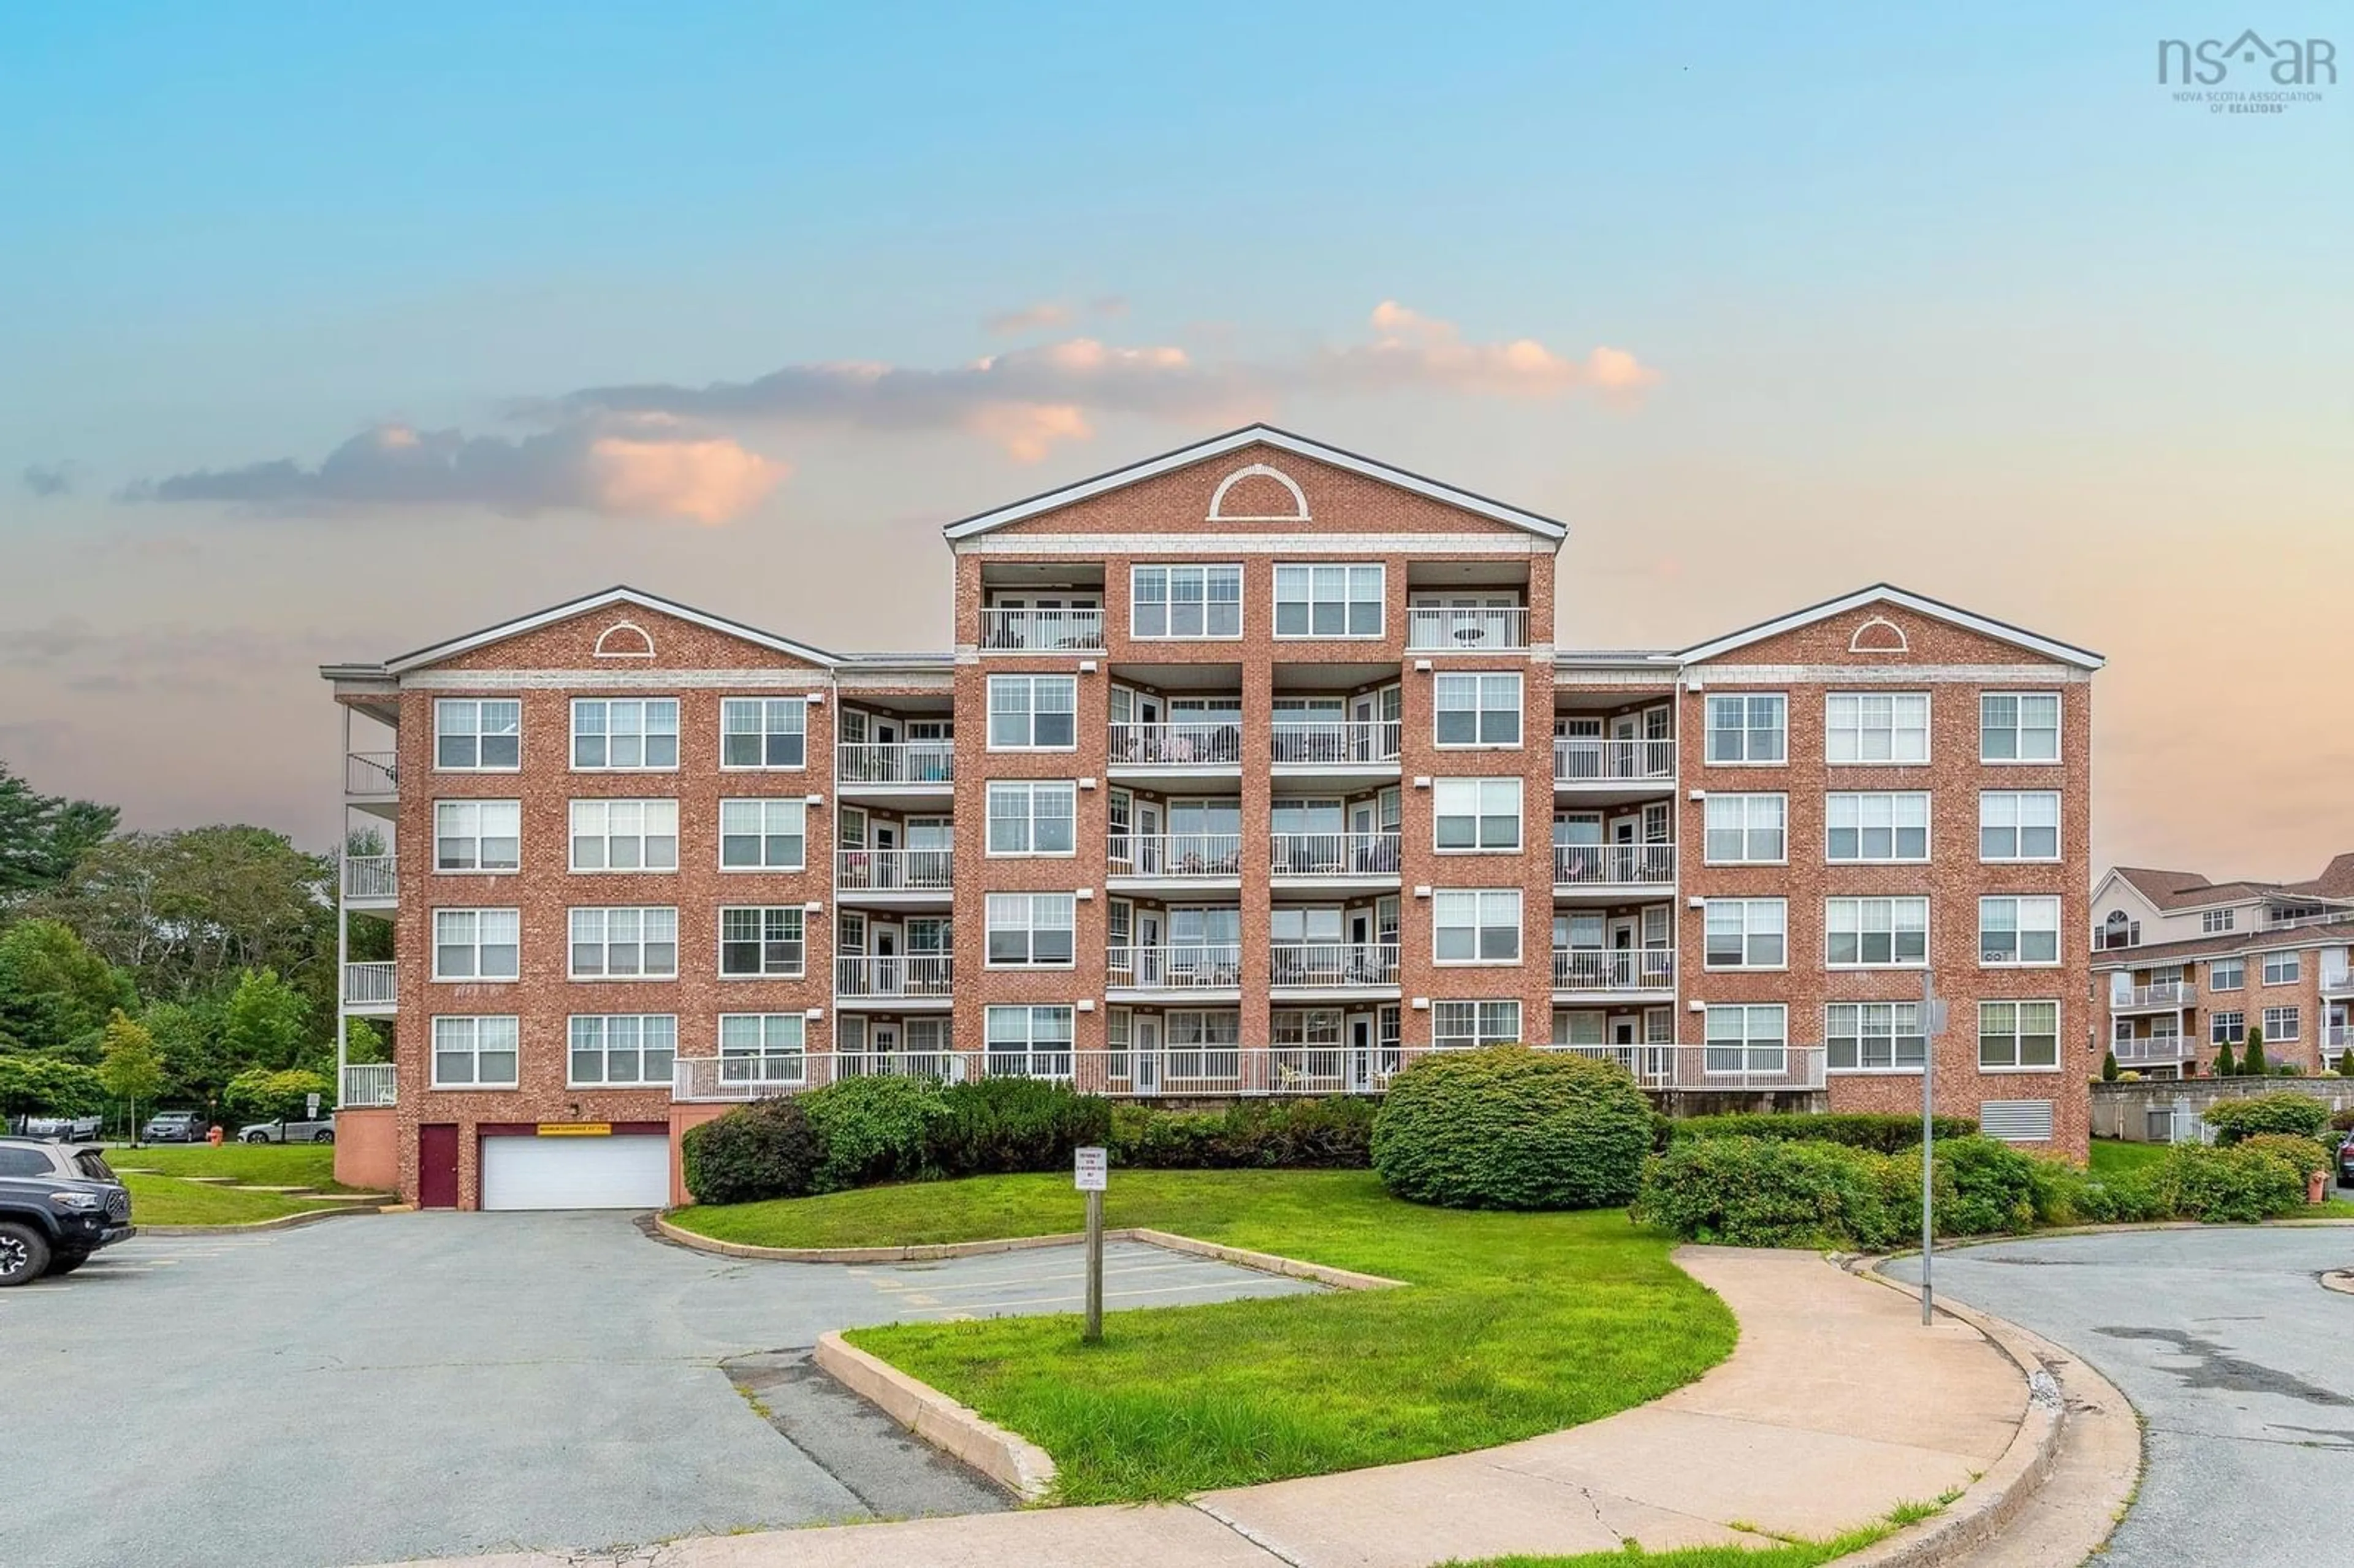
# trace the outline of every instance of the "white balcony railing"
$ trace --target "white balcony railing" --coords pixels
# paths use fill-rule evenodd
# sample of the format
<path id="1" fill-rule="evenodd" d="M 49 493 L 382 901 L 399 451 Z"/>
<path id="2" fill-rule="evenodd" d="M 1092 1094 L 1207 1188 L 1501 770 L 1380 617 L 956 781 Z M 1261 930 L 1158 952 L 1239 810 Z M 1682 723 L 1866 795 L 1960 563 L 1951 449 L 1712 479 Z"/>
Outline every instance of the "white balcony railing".
<path id="1" fill-rule="evenodd" d="M 397 755 L 389 752 L 353 752 L 346 755 L 345 793 L 353 797 L 383 797 L 397 795 Z"/>
<path id="2" fill-rule="evenodd" d="M 1400 868 L 1401 839 L 1397 830 L 1375 832 L 1277 832 L 1272 835 L 1270 874 L 1273 880 L 1362 876 L 1396 876 Z"/>
<path id="3" fill-rule="evenodd" d="M 390 1063 L 349 1064 L 343 1068 L 339 1106 L 343 1108 L 368 1108 L 388 1107 L 397 1105 L 397 1077 L 395 1065 Z"/>
<path id="4" fill-rule="evenodd" d="M 2324 994 L 2343 994 L 2354 991 L 2354 969 L 2325 968 L 2318 985 Z"/>
<path id="5" fill-rule="evenodd" d="M 1397 762 L 1401 754 L 1402 723 L 1394 720 L 1301 720 L 1278 715 L 1271 733 L 1271 760 L 1277 764 L 1375 765 Z"/>
<path id="6" fill-rule="evenodd" d="M 842 784 L 912 785 L 947 784 L 953 781 L 954 741 L 940 738 L 896 742 L 841 742 L 836 747 L 837 781 Z"/>
<path id="7" fill-rule="evenodd" d="M 2325 1025 L 2322 1036 L 2322 1044 L 2328 1051 L 2337 1052 L 2354 1047 L 2354 1025 Z M 2332 1063 L 2327 1065 L 2336 1065 Z"/>
<path id="8" fill-rule="evenodd" d="M 2115 1041 L 2111 1047 L 2120 1065 L 2128 1066 L 2147 1064 L 2173 1065 L 2190 1058 L 2196 1054 L 2195 1043 L 2191 1037 L 2177 1034 L 2154 1036 Z"/>
<path id="9" fill-rule="evenodd" d="M 951 849 L 840 849 L 836 853 L 836 887 L 838 892 L 949 891 L 953 887 Z"/>
<path id="10" fill-rule="evenodd" d="M 1673 987 L 1676 954 L 1672 948 L 1554 948 L 1552 952 L 1554 991 L 1658 991 Z"/>
<path id="11" fill-rule="evenodd" d="M 835 987 L 837 995 L 885 999 L 901 998 L 918 999 L 948 998 L 953 995 L 952 957 L 945 953 L 917 953 L 895 955 L 842 956 L 835 959 Z"/>
<path id="12" fill-rule="evenodd" d="M 1272 987 L 1316 988 L 1394 987 L 1398 983 L 1398 945 L 1394 943 L 1349 943 L 1278 942 L 1270 944 L 1269 980 Z"/>
<path id="13" fill-rule="evenodd" d="M 1556 736 L 1553 741 L 1553 770 L 1556 782 L 1564 785 L 1597 784 L 1602 785 L 1647 781 L 1670 782 L 1676 775 L 1676 748 L 1673 740 Z"/>
<path id="14" fill-rule="evenodd" d="M 397 985 L 397 965 L 391 961 L 347 962 L 344 967 L 344 1000 L 347 1006 L 384 1006 L 395 1003 Z"/>
<path id="15" fill-rule="evenodd" d="M 1778 1091 L 1807 1092 L 1825 1087 L 1826 1048 L 1819 1044 L 1750 1044 L 1742 1045 L 1670 1044 L 1560 1046 L 1556 1048 L 1621 1064 L 1648 1089 L 1675 1092 Z"/>
<path id="16" fill-rule="evenodd" d="M 1499 649 L 1522 649 L 1528 646 L 1528 613 L 1525 608 L 1496 608 L 1412 606 L 1408 610 L 1408 650 L 1437 652 L 1449 650 L 1481 652 Z"/>
<path id="17" fill-rule="evenodd" d="M 1108 845 L 1108 870 L 1113 874 L 1178 879 L 1233 878 L 1239 875 L 1241 835 L 1234 832 L 1147 833 L 1113 834 Z"/>
<path id="18" fill-rule="evenodd" d="M 1208 943 L 1204 944 L 1113 945 L 1107 949 L 1108 984 L 1117 987 L 1176 990 L 1236 988 L 1240 984 L 1241 948 L 1235 943 Z"/>
<path id="19" fill-rule="evenodd" d="M 2139 1007 L 2179 1007 L 2190 1005 L 2196 999 L 2196 988 L 2191 982 L 2173 981 L 2134 987 L 2111 987 L 2111 1004 L 2113 1008 Z"/>
<path id="20" fill-rule="evenodd" d="M 1675 845 L 1668 843 L 1613 844 L 1557 845 L 1553 847 L 1553 878 L 1556 887 L 1596 885 L 1660 886 L 1675 881 Z"/>
<path id="21" fill-rule="evenodd" d="M 1152 766 L 1227 766 L 1238 764 L 1241 758 L 1241 730 L 1238 719 L 1198 721 L 1145 722 L 1113 722 L 1109 726 L 1108 762 L 1113 765 Z"/>
<path id="22" fill-rule="evenodd" d="M 1099 609 L 1043 609 L 985 607 L 981 611 L 981 648 L 984 651 L 1100 651 L 1105 649 L 1103 611 Z"/>
<path id="23" fill-rule="evenodd" d="M 397 856 L 346 856 L 343 862 L 343 891 L 346 900 L 391 900 L 397 896 Z"/>

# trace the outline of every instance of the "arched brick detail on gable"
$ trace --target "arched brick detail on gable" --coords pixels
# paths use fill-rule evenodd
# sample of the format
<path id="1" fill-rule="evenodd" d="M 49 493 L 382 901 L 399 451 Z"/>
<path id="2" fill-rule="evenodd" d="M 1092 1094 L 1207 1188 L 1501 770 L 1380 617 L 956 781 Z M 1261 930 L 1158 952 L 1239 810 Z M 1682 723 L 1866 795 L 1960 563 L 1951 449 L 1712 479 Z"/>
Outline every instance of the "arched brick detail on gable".
<path id="1" fill-rule="evenodd" d="M 599 634 L 593 650 L 594 657 L 601 659 L 653 659 L 655 651 L 651 634 L 633 620 L 623 620 L 615 622 Z"/>
<path id="2" fill-rule="evenodd" d="M 1207 515 L 1208 521 L 1304 523 L 1310 521 L 1310 511 L 1303 491 L 1288 475 L 1267 464 L 1254 462 L 1227 474 L 1213 493 Z"/>
<path id="3" fill-rule="evenodd" d="M 1909 641 L 1903 630 L 1893 621 L 1876 614 L 1862 621 L 1855 630 L 1849 642 L 1849 652 L 1852 653 L 1904 653 L 1910 652 Z"/>

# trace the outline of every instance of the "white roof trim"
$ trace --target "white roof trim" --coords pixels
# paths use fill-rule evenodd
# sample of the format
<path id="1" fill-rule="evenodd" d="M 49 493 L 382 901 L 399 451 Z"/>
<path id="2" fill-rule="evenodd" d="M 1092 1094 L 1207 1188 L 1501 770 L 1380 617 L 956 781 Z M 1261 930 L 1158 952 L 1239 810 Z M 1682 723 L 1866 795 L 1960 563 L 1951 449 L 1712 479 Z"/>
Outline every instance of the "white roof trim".
<path id="1" fill-rule="evenodd" d="M 943 532 L 951 542 L 965 539 L 1256 444 L 1263 444 L 1367 477 L 1556 542 L 1566 537 L 1567 527 L 1560 522 L 1268 426 L 1253 425 L 946 525 Z"/>
<path id="2" fill-rule="evenodd" d="M 2039 652 L 2053 659 L 2086 670 L 2099 670 L 2106 662 L 2102 655 L 1883 583 L 1766 621 L 1683 651 L 1682 658 L 1689 662 L 1707 661 L 1755 642 L 1854 609 L 1876 604 L 1894 604 L 1947 622 Z"/>
<path id="3" fill-rule="evenodd" d="M 614 605 L 628 605 L 658 612 L 827 667 L 841 662 L 832 653 L 626 587 L 618 587 L 387 660 L 383 669 L 394 674 L 436 663 L 472 650 L 580 615 Z"/>

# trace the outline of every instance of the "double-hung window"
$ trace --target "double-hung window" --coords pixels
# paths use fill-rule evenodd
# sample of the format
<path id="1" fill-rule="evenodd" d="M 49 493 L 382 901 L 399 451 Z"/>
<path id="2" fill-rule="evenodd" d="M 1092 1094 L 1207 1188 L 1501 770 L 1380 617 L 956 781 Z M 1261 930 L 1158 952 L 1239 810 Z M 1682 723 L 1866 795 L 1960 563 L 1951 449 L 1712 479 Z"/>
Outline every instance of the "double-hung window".
<path id="1" fill-rule="evenodd" d="M 1076 748 L 1076 676 L 1050 674 L 992 675 L 988 682 L 990 750 L 1071 750 Z"/>
<path id="2" fill-rule="evenodd" d="M 1781 1073 L 1786 1070 L 1787 1038 L 1787 1008 L 1784 1004 L 1711 1004 L 1706 1008 L 1703 1071 L 1709 1074 Z"/>
<path id="3" fill-rule="evenodd" d="M 1706 861 L 1712 864 L 1782 863 L 1787 860 L 1787 796 L 1776 793 L 1708 793 L 1704 801 Z"/>
<path id="4" fill-rule="evenodd" d="M 2244 1011 L 2218 1011 L 2210 1013 L 2211 1033 L 2211 1044 L 2236 1044 L 2243 1038 L 2244 1032 Z M 2120 1019 L 2117 1022 L 2130 1029 L 2130 1021 Z"/>
<path id="5" fill-rule="evenodd" d="M 1787 699 L 1784 694 L 1710 695 L 1705 703 L 1705 756 L 1710 764 L 1782 764 L 1787 761 Z"/>
<path id="6" fill-rule="evenodd" d="M 675 907 L 622 906 L 619 907 L 576 907 L 569 910 L 570 979 L 675 980 L 677 976 L 677 918 Z"/>
<path id="7" fill-rule="evenodd" d="M 435 810 L 435 870 L 443 873 L 512 872 L 519 868 L 520 800 L 438 801 Z"/>
<path id="8" fill-rule="evenodd" d="M 519 1026 L 516 1016 L 436 1016 L 432 1021 L 432 1086 L 437 1088 L 512 1088 L 517 1086 Z"/>
<path id="9" fill-rule="evenodd" d="M 1384 631 L 1385 571 L 1383 564 L 1278 565 L 1274 568 L 1275 607 L 1275 635 L 1279 638 L 1376 638 Z"/>
<path id="10" fill-rule="evenodd" d="M 520 700 L 512 699 L 440 699 L 436 701 L 436 769 L 445 771 L 514 771 L 520 768 Z"/>
<path id="11" fill-rule="evenodd" d="M 679 705 L 676 698 L 575 699 L 572 704 L 572 767 L 575 771 L 676 769 L 679 759 Z"/>
<path id="12" fill-rule="evenodd" d="M 1067 855 L 1075 853 L 1076 784 L 1069 780 L 992 780 L 987 786 L 987 853 L 991 855 Z"/>
<path id="13" fill-rule="evenodd" d="M 1435 784 L 1436 848 L 1440 851 L 1517 852 L 1522 846 L 1522 779 L 1515 778 L 1495 779 L 1438 779 Z"/>
<path id="14" fill-rule="evenodd" d="M 1434 677 L 1435 741 L 1438 747 L 1516 746 L 1522 743 L 1522 675 L 1514 673 L 1441 673 Z"/>
<path id="15" fill-rule="evenodd" d="M 2268 986 L 2297 983 L 2301 978 L 2300 954 L 2296 949 L 2265 953 L 2262 959 L 2262 984 Z"/>
<path id="16" fill-rule="evenodd" d="M 800 697 L 781 698 L 726 698 L 721 703 L 721 768 L 727 769 L 799 768 L 805 765 L 807 701 Z"/>
<path id="17" fill-rule="evenodd" d="M 2211 991 L 2236 991 L 2244 988 L 2244 959 L 2237 958 L 2212 960 L 2209 967 L 2209 982 Z"/>
<path id="18" fill-rule="evenodd" d="M 1434 959 L 1438 964 L 1494 964 L 1517 962 L 1521 956 L 1522 891 L 1517 889 L 1438 890 L 1433 894 Z"/>
<path id="19" fill-rule="evenodd" d="M 1704 914 L 1704 965 L 1711 969 L 1778 969 L 1787 968 L 1787 901 L 1782 898 L 1708 898 Z"/>
<path id="20" fill-rule="evenodd" d="M 432 976 L 437 982 L 514 981 L 519 978 L 519 910 L 511 908 L 451 908 L 433 911 L 434 937 Z"/>
<path id="21" fill-rule="evenodd" d="M 2059 722 L 2060 696 L 2056 694 L 1984 693 L 1981 697 L 1981 761 L 1991 763 L 2051 763 L 2059 760 Z"/>
<path id="22" fill-rule="evenodd" d="M 1984 966 L 2012 966 L 2059 963 L 2060 898 L 2053 896 L 1982 896 L 1979 901 L 1979 938 L 1980 963 Z"/>
<path id="23" fill-rule="evenodd" d="M 989 1006 L 985 1010 L 986 1072 L 991 1075 L 1067 1079 L 1072 1074 L 1073 1009 L 1070 1005 Z"/>
<path id="24" fill-rule="evenodd" d="M 573 1087 L 670 1086 L 676 1046 L 676 1018 L 670 1014 L 611 1014 L 608 1015 L 572 1015 L 569 1020 L 568 1084 Z"/>
<path id="25" fill-rule="evenodd" d="M 2052 1001 L 1982 1001 L 1978 1004 L 1978 1059 L 1981 1069 L 2052 1069 L 2059 1065 L 2059 1003 Z"/>
<path id="26" fill-rule="evenodd" d="M 1071 967 L 1075 959 L 1075 895 L 1067 893 L 991 894 L 986 898 L 987 962 L 990 967 Z"/>
<path id="27" fill-rule="evenodd" d="M 767 799 L 723 800 L 720 803 L 720 866 L 726 870 L 799 871 L 804 868 L 806 853 L 806 803 L 800 799 Z"/>
<path id="28" fill-rule="evenodd" d="M 1517 1001 L 1454 1001 L 1432 1002 L 1432 1044 L 1437 1050 L 1469 1049 L 1522 1043 L 1521 1003 Z"/>
<path id="29" fill-rule="evenodd" d="M 1826 1009 L 1826 1063 L 1828 1070 L 1853 1072 L 1921 1070 L 1926 1059 L 1925 1038 L 1920 1020 L 1920 1003 L 1909 1002 L 1844 1002 L 1829 1004 Z"/>
<path id="30" fill-rule="evenodd" d="M 1917 966 L 1925 963 L 1928 900 L 1925 897 L 1836 897 L 1826 900 L 1827 963 L 1833 968 Z"/>
<path id="31" fill-rule="evenodd" d="M 576 872 L 675 871 L 678 864 L 678 802 L 673 799 L 623 800 L 578 799 L 569 801 L 570 869 Z"/>
<path id="32" fill-rule="evenodd" d="M 2056 791 L 1982 790 L 1979 799 L 1980 860 L 1984 862 L 2054 861 L 2060 858 L 2060 794 Z"/>
<path id="33" fill-rule="evenodd" d="M 1141 565 L 1131 567 L 1130 637 L 1137 639 L 1238 639 L 1242 631 L 1242 567 L 1238 565 Z"/>
<path id="34" fill-rule="evenodd" d="M 719 1071 L 721 1083 L 797 1085 L 806 1081 L 806 1022 L 801 1013 L 722 1013 L 718 1021 Z"/>
<path id="35" fill-rule="evenodd" d="M 2236 910 L 2230 908 L 2201 911 L 2201 935 L 2220 934 L 2234 930 L 2236 924 Z"/>
<path id="36" fill-rule="evenodd" d="M 2263 1011 L 2264 1029 L 2267 1041 L 2276 1044 L 2299 1042 L 2301 1035 L 2301 1011 L 2298 1006 L 2266 1007 Z"/>
<path id="37" fill-rule="evenodd" d="M 804 974 L 806 959 L 805 911 L 800 906 L 739 906 L 720 908 L 720 973 L 723 978 L 796 978 Z"/>
<path id="38" fill-rule="evenodd" d="M 1826 761 L 1831 764 L 1920 764 L 1928 761 L 1929 699 L 1927 694 L 1830 693 L 1826 697 Z"/>
<path id="39" fill-rule="evenodd" d="M 1919 863 L 1929 859 L 1929 792 L 1831 792 L 1826 799 L 1826 859 L 1831 863 Z"/>

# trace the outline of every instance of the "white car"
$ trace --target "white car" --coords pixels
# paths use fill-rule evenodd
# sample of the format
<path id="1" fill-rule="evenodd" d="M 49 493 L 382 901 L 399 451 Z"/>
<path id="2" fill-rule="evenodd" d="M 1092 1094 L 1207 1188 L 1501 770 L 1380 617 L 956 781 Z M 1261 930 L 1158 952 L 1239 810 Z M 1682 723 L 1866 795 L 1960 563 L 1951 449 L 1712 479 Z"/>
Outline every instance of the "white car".
<path id="1" fill-rule="evenodd" d="M 239 1128 L 237 1136 L 240 1142 L 256 1144 L 273 1143 L 301 1143 L 331 1144 L 334 1140 L 334 1120 L 330 1118 L 316 1119 L 282 1119 L 247 1125 Z"/>

